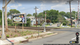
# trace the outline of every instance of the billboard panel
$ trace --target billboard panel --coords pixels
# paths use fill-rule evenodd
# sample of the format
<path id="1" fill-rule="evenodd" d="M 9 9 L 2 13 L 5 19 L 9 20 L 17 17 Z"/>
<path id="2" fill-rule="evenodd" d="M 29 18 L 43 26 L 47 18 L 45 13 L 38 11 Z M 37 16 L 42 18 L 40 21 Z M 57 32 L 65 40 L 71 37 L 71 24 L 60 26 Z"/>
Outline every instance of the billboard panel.
<path id="1" fill-rule="evenodd" d="M 26 23 L 26 14 L 14 14 L 13 13 L 12 18 L 13 23 Z"/>

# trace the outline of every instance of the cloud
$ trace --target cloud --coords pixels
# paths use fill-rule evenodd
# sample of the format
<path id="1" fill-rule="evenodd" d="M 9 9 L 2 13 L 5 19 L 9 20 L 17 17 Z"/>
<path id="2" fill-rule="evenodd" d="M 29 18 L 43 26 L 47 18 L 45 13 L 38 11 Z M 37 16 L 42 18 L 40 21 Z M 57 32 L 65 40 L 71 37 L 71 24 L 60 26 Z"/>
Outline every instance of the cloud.
<path id="1" fill-rule="evenodd" d="M 19 7 L 17 5 L 13 5 L 9 7 L 17 9 Z"/>
<path id="2" fill-rule="evenodd" d="M 70 12 L 70 8 L 65 8 L 64 11 L 66 12 Z M 71 8 L 71 11 L 74 11 L 75 9 L 76 8 Z"/>
<path id="3" fill-rule="evenodd" d="M 8 7 L 8 10 L 10 10 L 10 7 Z"/>
<path id="4" fill-rule="evenodd" d="M 52 3 L 58 3 L 60 1 L 57 0 L 53 1 L 55 0 L 53 0 Z"/>
<path id="5" fill-rule="evenodd" d="M 11 0 L 10 3 L 15 3 L 15 0 Z"/>
<path id="6" fill-rule="evenodd" d="M 20 8 L 23 9 L 25 9 L 25 7 Z"/>
<path id="7" fill-rule="evenodd" d="M 46 3 L 46 1 L 44 0 L 42 0 L 41 4 L 39 9 L 37 9 L 38 11 L 46 9 L 45 5 Z"/>
<path id="8" fill-rule="evenodd" d="M 22 6 L 22 4 L 17 2 L 18 3 L 14 2 L 16 3 L 7 8 L 12 8 L 16 9 L 21 6 Z M 17 5 L 16 6 L 16 4 L 17 4 Z"/>
<path id="9" fill-rule="evenodd" d="M 66 3 L 64 2 L 62 3 L 60 3 L 56 5 L 51 6 L 51 9 L 62 6 Z"/>
<path id="10" fill-rule="evenodd" d="M 18 4 L 18 6 L 22 6 L 22 4 L 17 2 Z"/>

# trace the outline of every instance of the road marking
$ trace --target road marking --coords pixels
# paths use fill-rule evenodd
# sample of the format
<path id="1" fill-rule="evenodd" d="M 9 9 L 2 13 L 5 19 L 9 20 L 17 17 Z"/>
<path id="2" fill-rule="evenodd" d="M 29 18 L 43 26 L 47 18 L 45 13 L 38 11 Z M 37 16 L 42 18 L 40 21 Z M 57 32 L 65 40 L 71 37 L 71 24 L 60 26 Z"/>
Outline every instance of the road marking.
<path id="1" fill-rule="evenodd" d="M 75 37 L 70 40 L 72 40 L 76 39 L 76 37 Z M 80 37 L 80 36 L 79 35 L 79 37 Z"/>

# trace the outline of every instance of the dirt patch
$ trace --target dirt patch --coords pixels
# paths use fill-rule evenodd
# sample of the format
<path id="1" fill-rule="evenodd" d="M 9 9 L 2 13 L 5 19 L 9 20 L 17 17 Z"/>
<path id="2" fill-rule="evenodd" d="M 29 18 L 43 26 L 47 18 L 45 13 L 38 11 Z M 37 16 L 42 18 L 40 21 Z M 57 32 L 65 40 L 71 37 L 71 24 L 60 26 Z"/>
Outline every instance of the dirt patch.
<path id="1" fill-rule="evenodd" d="M 23 31 L 18 31 L 14 32 L 16 31 L 10 31 L 10 30 L 7 32 L 5 32 L 6 38 L 10 38 L 23 36 L 35 34 L 38 34 L 38 31 L 33 31 L 29 30 Z M 0 40 L 1 38 L 2 30 L 1 32 L 0 30 Z M 39 31 L 39 33 L 42 33 L 42 31 Z"/>

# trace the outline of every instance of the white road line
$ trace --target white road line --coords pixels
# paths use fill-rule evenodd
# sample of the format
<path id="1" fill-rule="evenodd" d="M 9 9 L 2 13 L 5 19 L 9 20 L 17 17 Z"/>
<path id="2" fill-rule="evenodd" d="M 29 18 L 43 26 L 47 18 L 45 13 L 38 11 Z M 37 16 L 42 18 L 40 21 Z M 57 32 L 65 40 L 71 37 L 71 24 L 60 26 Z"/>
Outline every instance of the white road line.
<path id="1" fill-rule="evenodd" d="M 70 40 L 75 40 L 77 38 L 75 37 Z M 80 38 L 80 35 L 79 36 Z"/>

